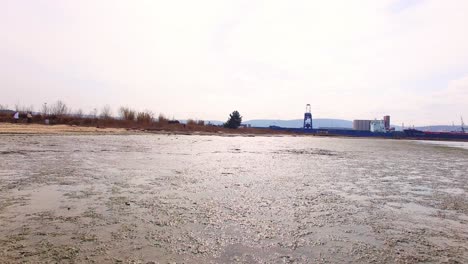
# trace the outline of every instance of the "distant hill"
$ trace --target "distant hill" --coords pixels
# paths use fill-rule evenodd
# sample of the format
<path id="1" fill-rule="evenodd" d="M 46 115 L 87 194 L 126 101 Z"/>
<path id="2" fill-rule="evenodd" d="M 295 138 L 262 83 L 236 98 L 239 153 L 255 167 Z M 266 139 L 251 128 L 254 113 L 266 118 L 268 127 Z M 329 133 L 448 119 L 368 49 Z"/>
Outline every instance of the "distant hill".
<path id="1" fill-rule="evenodd" d="M 249 124 L 253 127 L 263 127 L 276 126 L 288 128 L 299 128 L 303 127 L 303 119 L 286 120 L 264 119 L 258 119 L 242 122 L 245 124 Z M 313 119 L 313 127 L 316 128 L 322 127 L 323 128 L 345 128 L 352 129 L 353 125 L 352 121 L 339 119 Z M 460 125 L 456 126 L 446 125 L 435 125 L 433 126 L 425 126 L 415 127 L 415 129 L 426 131 L 442 132 L 445 131 L 461 131 Z M 396 130 L 402 130 L 401 126 L 391 125 L 391 126 L 396 128 Z M 465 130 L 468 130 L 468 128 L 465 127 Z"/>
<path id="2" fill-rule="evenodd" d="M 459 125 L 455 126 L 449 125 L 437 125 L 433 126 L 429 126 L 415 127 L 415 129 L 426 131 L 443 132 L 457 131 L 461 131 L 461 126 Z M 467 130 L 467 128 L 464 129 Z"/>
<path id="3" fill-rule="evenodd" d="M 299 128 L 303 127 L 303 119 L 288 120 L 266 119 L 256 119 L 254 120 L 250 120 L 242 122 L 244 124 L 248 124 L 254 127 L 263 127 L 276 126 L 288 128 Z M 352 121 L 337 119 L 313 119 L 313 128 L 324 127 L 347 128 L 352 128 Z M 221 125 L 225 122 L 216 120 L 205 120 L 205 124 Z M 186 123 L 186 120 L 178 120 L 182 123 Z"/>
<path id="4" fill-rule="evenodd" d="M 224 123 L 223 121 L 213 120 L 205 120 L 205 124 L 210 124 L 218 126 L 219 125 L 223 125 Z"/>
<path id="5" fill-rule="evenodd" d="M 242 123 L 249 124 L 253 127 L 264 127 L 275 126 L 291 128 L 299 128 L 303 127 L 303 119 L 286 120 L 264 119 L 257 119 L 255 120 L 249 120 Z M 339 119 L 313 119 L 313 128 L 325 127 L 346 128 L 352 128 L 352 121 L 345 120 Z"/>
<path id="6" fill-rule="evenodd" d="M 205 125 L 211 124 L 212 125 L 218 126 L 219 125 L 223 125 L 224 123 L 224 122 L 216 120 L 204 120 Z M 178 120 L 180 123 L 185 124 L 187 123 L 187 120 Z"/>

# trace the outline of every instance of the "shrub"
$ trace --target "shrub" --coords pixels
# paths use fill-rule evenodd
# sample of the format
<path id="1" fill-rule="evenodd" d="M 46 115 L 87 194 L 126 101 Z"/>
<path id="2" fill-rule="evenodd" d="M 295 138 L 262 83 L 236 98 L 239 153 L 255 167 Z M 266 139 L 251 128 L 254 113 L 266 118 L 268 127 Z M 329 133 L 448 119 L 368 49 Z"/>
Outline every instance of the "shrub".
<path id="1" fill-rule="evenodd" d="M 65 103 L 59 100 L 56 103 L 51 106 L 49 110 L 49 114 L 56 117 L 60 117 L 68 114 L 69 112 L 69 110 Z"/>
<path id="2" fill-rule="evenodd" d="M 188 119 L 187 121 L 187 125 L 200 126 L 204 126 L 204 122 L 205 121 L 201 120 Z"/>
<path id="3" fill-rule="evenodd" d="M 160 123 L 169 123 L 169 119 L 164 116 L 163 114 L 159 114 L 158 121 Z"/>
<path id="4" fill-rule="evenodd" d="M 84 115 L 82 109 L 79 109 L 73 113 L 72 116 L 73 116 L 79 119 L 82 119 Z"/>
<path id="5" fill-rule="evenodd" d="M 103 107 L 100 114 L 100 118 L 103 119 L 111 119 L 112 117 L 112 111 L 109 105 L 107 105 Z"/>
<path id="6" fill-rule="evenodd" d="M 187 121 L 187 125 L 195 125 L 198 123 L 196 121 L 192 119 L 188 119 Z"/>
<path id="7" fill-rule="evenodd" d="M 146 123 L 144 124 L 152 123 L 154 120 L 154 115 L 151 111 L 145 110 L 147 111 L 139 112 L 138 111 L 137 118 L 137 122 L 140 123 Z"/>
<path id="8" fill-rule="evenodd" d="M 134 121 L 136 117 L 136 112 L 128 107 L 120 107 L 119 109 L 119 113 L 120 117 L 124 120 L 130 121 Z"/>

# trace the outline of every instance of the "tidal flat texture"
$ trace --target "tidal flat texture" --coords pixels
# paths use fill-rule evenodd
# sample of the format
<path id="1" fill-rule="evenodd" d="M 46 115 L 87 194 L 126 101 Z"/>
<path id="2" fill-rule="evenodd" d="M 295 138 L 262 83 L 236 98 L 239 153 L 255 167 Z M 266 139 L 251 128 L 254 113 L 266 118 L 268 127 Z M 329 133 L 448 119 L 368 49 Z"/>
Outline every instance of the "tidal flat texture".
<path id="1" fill-rule="evenodd" d="M 0 143 L 0 263 L 11 263 L 223 263 L 468 263 L 468 148 L 400 140 L 356 139 L 305 137 L 243 137 L 152 135 L 79 135 L 75 136 L 39 135 L 1 135 Z"/>

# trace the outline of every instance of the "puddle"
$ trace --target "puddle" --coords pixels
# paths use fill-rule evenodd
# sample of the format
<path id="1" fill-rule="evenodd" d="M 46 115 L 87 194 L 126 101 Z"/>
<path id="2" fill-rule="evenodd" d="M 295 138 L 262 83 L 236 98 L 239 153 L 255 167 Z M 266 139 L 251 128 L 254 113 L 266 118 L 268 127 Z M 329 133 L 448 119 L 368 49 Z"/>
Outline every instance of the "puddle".
<path id="1" fill-rule="evenodd" d="M 14 209 L 15 211 L 19 210 L 30 214 L 45 211 L 53 211 L 59 209 L 64 199 L 63 193 L 59 190 L 60 186 L 54 185 L 49 185 L 36 188 L 32 190 L 27 190 L 13 191 L 12 195 L 24 198 L 24 204 Z"/>

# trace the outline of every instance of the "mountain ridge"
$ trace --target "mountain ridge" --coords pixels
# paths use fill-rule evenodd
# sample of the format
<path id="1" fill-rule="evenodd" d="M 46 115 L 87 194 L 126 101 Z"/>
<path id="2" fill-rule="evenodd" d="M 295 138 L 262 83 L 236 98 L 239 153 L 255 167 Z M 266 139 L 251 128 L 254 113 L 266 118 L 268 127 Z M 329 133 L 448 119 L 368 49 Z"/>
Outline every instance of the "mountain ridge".
<path id="1" fill-rule="evenodd" d="M 282 120 L 274 119 L 255 119 L 242 122 L 245 124 L 249 124 L 254 127 L 264 127 L 275 126 L 293 128 L 299 128 L 303 127 L 303 119 Z M 352 121 L 340 119 L 317 118 L 313 120 L 313 128 L 325 127 L 346 128 L 352 128 Z"/>

